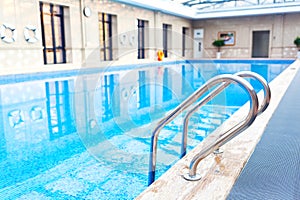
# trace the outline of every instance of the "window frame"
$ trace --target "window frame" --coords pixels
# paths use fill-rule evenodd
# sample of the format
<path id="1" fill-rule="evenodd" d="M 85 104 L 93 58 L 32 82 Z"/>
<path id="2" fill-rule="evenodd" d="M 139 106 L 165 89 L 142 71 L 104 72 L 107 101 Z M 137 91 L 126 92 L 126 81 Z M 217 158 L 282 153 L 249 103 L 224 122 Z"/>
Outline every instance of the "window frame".
<path id="1" fill-rule="evenodd" d="M 64 7 L 60 5 L 56 5 L 51 3 L 40 2 L 40 14 L 41 22 L 42 38 L 43 50 L 44 64 L 62 64 L 67 63 L 66 54 L 66 48 L 65 31 L 64 26 L 65 28 L 64 15 Z M 44 19 L 46 15 L 50 16 L 51 31 L 52 47 L 48 47 L 46 43 L 45 23 L 45 19 Z M 55 31 L 56 33 L 58 29 L 59 30 L 61 41 L 60 40 L 61 46 L 56 44 L 56 40 Z M 51 52 L 53 53 L 53 63 L 51 60 L 51 62 L 47 59 L 48 53 L 52 53 Z M 43 11 L 43 9 L 45 5 L 49 5 L 50 9 L 49 8 L 49 13 Z M 57 51 L 60 50 L 62 54 L 62 58 L 59 62 L 58 58 Z M 56 18 L 58 18 L 60 22 L 60 26 L 56 26 L 54 20 Z M 59 9 L 59 13 L 54 13 L 54 8 L 58 8 Z"/>
<path id="2" fill-rule="evenodd" d="M 146 21 L 145 20 L 137 19 L 138 21 L 138 26 L 137 24 L 138 28 L 138 59 L 145 59 L 145 25 Z"/>
<path id="3" fill-rule="evenodd" d="M 163 23 L 163 31 L 162 29 L 163 35 L 163 49 L 164 57 L 167 58 L 168 56 L 168 52 L 170 44 L 168 43 L 170 42 L 169 39 L 170 41 L 169 34 L 171 37 L 170 33 L 172 26 L 173 25 Z"/>
<path id="4" fill-rule="evenodd" d="M 188 34 L 187 33 L 189 29 L 186 27 L 182 27 L 182 57 L 185 57 L 186 55 L 186 51 L 185 53 L 186 49 L 186 43 L 187 39 L 186 41 L 187 38 L 186 38 Z"/>
<path id="5" fill-rule="evenodd" d="M 113 60 L 112 34 L 112 15 L 107 13 L 100 13 L 98 14 L 98 18 L 99 28 L 101 25 L 101 30 L 98 31 L 101 31 L 102 29 L 102 39 L 99 35 L 100 39 L 100 57 L 103 58 L 104 61 L 108 61 Z M 106 31 L 108 31 L 108 38 L 106 35 Z M 108 39 L 108 45 L 107 47 L 106 42 Z M 108 51 L 108 56 L 107 53 L 107 49 Z"/>

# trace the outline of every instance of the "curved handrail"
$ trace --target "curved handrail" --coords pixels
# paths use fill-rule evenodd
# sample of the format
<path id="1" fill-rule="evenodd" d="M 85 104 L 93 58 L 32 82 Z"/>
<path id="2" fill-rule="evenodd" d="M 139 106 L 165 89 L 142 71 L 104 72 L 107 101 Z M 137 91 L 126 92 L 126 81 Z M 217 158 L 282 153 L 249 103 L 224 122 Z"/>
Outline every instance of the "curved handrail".
<path id="1" fill-rule="evenodd" d="M 247 120 L 247 117 L 246 120 L 245 120 L 234 126 L 234 127 L 222 134 L 216 142 L 211 144 L 202 150 L 196 155 L 195 155 L 190 164 L 189 171 L 189 173 L 184 175 L 183 177 L 187 180 L 198 180 L 202 177 L 200 175 L 196 173 L 197 167 L 201 160 L 202 160 L 209 155 L 209 154 L 218 149 L 218 148 L 226 143 L 236 136 L 252 124 L 254 120 Z M 270 88 L 269 87 L 265 80 L 259 75 L 255 73 L 251 72 L 242 72 L 235 74 L 242 77 L 244 77 L 257 78 L 262 84 L 264 87 L 265 93 L 265 97 L 263 102 L 260 108 L 257 113 L 257 115 L 261 113 L 268 107 L 271 96 Z"/>
<path id="2" fill-rule="evenodd" d="M 256 79 L 260 82 L 263 87 L 264 93 L 264 99 L 258 111 L 258 115 L 264 112 L 268 106 L 270 102 L 271 96 L 271 91 L 269 86 L 266 80 L 260 75 L 256 73 L 249 71 L 243 71 L 233 74 L 235 75 L 246 78 L 252 78 Z"/>
<path id="3" fill-rule="evenodd" d="M 189 173 L 182 176 L 187 180 L 194 181 L 201 179 L 200 175 L 196 173 L 197 167 L 200 162 L 201 161 L 210 154 L 224 144 L 229 141 L 240 133 L 252 124 L 254 120 L 245 120 L 240 123 L 225 133 L 221 135 L 217 141 L 209 145 L 194 156 L 190 164 L 189 169 Z"/>
<path id="4" fill-rule="evenodd" d="M 148 185 L 153 184 L 155 177 L 156 160 L 157 152 L 157 144 L 158 136 L 161 130 L 164 126 L 170 122 L 187 108 L 204 94 L 208 91 L 209 88 L 221 83 L 228 82 L 232 82 L 237 83 L 242 86 L 244 90 L 248 92 L 250 96 L 250 103 L 251 109 L 249 113 L 248 121 L 254 121 L 257 114 L 258 108 L 258 101 L 256 93 L 250 83 L 244 79 L 238 76 L 226 74 L 222 75 L 219 75 L 211 79 L 205 84 L 203 85 L 172 111 L 165 117 L 159 121 L 157 126 L 152 133 L 151 142 L 150 156 L 149 165 L 149 176 Z M 215 95 L 208 94 L 202 101 L 206 103 L 212 99 Z"/>
<path id="5" fill-rule="evenodd" d="M 233 74 L 244 78 L 252 78 L 256 79 L 260 82 L 263 87 L 264 93 L 264 99 L 261 105 L 258 110 L 258 115 L 265 111 L 269 104 L 271 97 L 271 93 L 270 88 L 268 84 L 264 78 L 258 74 L 250 71 L 242 71 L 244 72 L 240 72 Z M 205 104 L 201 101 L 190 110 L 186 115 L 184 119 L 183 126 L 182 144 L 181 147 L 181 158 L 186 155 L 187 141 L 188 124 L 189 122 L 190 117 L 201 107 Z M 210 93 L 210 94 L 214 95 L 214 96 L 218 94 L 223 90 L 231 84 L 227 82 L 225 82 Z M 236 125 L 236 126 L 240 125 L 240 123 Z"/>

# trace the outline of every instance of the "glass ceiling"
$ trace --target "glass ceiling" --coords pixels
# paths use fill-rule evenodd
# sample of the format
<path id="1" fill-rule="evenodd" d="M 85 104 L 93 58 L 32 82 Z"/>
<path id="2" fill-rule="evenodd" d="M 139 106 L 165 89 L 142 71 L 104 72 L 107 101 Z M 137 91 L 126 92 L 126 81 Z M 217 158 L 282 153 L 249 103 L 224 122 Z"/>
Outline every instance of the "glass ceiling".
<path id="1" fill-rule="evenodd" d="M 117 2 L 131 5 L 161 12 L 177 16 L 193 19 L 204 19 L 226 17 L 249 16 L 253 15 L 276 14 L 283 13 L 300 12 L 300 0 L 111 0 Z"/>
<path id="2" fill-rule="evenodd" d="M 223 9 L 230 8 L 247 7 L 251 7 L 256 6 L 258 7 L 262 5 L 269 5 L 287 3 L 300 1 L 300 0 L 164 0 L 167 1 L 172 1 L 181 4 L 185 6 L 191 7 L 198 10 L 202 10 Z"/>

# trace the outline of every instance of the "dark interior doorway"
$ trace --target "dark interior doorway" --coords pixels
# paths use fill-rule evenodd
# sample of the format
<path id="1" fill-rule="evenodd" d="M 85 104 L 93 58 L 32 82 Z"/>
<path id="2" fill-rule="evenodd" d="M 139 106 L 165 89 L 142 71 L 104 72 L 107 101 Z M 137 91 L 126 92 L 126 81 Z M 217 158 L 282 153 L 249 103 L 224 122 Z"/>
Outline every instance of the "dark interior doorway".
<path id="1" fill-rule="evenodd" d="M 269 43 L 270 31 L 253 31 L 252 44 L 252 57 L 255 58 L 268 58 L 269 56 Z"/>

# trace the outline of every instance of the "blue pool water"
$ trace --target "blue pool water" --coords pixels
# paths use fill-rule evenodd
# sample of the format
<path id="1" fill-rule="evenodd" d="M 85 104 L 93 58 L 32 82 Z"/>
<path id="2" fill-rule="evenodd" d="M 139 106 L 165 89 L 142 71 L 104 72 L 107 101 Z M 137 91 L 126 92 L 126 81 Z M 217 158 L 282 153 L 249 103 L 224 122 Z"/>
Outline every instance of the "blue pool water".
<path id="1" fill-rule="evenodd" d="M 0 199 L 133 199 L 147 187 L 150 140 L 151 133 L 157 121 L 211 77 L 220 74 L 249 70 L 260 74 L 270 81 L 285 69 L 293 61 L 218 61 L 214 62 L 204 61 L 181 61 L 155 64 L 128 66 L 110 67 L 103 69 L 91 69 L 24 75 L 8 75 L 0 78 L 0 190 Z M 189 129 L 188 150 L 192 149 L 229 117 L 242 105 L 247 101 L 247 96 L 235 86 L 231 86 L 206 106 L 201 109 L 192 117 Z M 157 178 L 179 160 L 182 123 L 181 115 L 163 129 L 159 137 L 157 172 Z M 253 80 L 251 85 L 258 86 Z M 238 95 L 240 98 L 231 98 Z"/>

